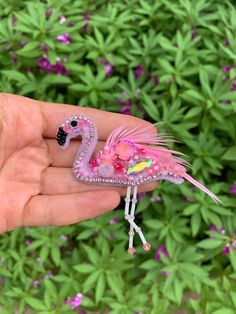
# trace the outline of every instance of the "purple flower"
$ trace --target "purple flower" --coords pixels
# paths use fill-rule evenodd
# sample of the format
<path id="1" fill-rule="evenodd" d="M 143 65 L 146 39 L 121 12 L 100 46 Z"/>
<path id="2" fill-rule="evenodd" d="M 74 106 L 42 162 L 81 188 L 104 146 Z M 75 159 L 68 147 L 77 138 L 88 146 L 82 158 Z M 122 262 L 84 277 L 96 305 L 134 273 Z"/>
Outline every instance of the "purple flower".
<path id="1" fill-rule="evenodd" d="M 124 106 L 122 107 L 120 112 L 123 114 L 128 115 L 132 115 L 131 110 L 132 109 L 128 106 Z"/>
<path id="2" fill-rule="evenodd" d="M 192 198 L 189 197 L 185 195 L 182 195 L 182 199 L 189 203 L 192 203 L 193 202 Z"/>
<path id="3" fill-rule="evenodd" d="M 16 64 L 17 60 L 17 57 L 15 52 L 13 52 L 12 57 L 13 58 L 11 58 L 13 63 Z"/>
<path id="4" fill-rule="evenodd" d="M 38 280 L 34 280 L 32 281 L 32 285 L 34 288 L 38 288 L 40 284 L 40 281 Z"/>
<path id="5" fill-rule="evenodd" d="M 233 248 L 236 250 L 236 241 L 235 239 L 232 243 Z"/>
<path id="6" fill-rule="evenodd" d="M 139 201 L 143 199 L 145 195 L 145 193 L 144 192 L 140 192 L 137 194 L 137 198 Z"/>
<path id="7" fill-rule="evenodd" d="M 222 71 L 225 73 L 228 73 L 230 71 L 230 67 L 226 65 L 222 67 Z"/>
<path id="8" fill-rule="evenodd" d="M 59 20 L 59 24 L 63 24 L 66 20 L 66 17 L 65 16 L 61 16 Z"/>
<path id="9" fill-rule="evenodd" d="M 62 234 L 60 237 L 61 240 L 63 241 L 67 241 L 68 239 L 68 237 L 67 236 Z"/>
<path id="10" fill-rule="evenodd" d="M 224 39 L 224 44 L 225 46 L 229 46 L 229 41 L 226 37 L 226 39 Z"/>
<path id="11" fill-rule="evenodd" d="M 43 70 L 48 73 L 52 71 L 52 66 L 49 60 L 46 56 L 42 56 L 44 57 L 40 57 L 38 60 L 38 66 Z"/>
<path id="12" fill-rule="evenodd" d="M 57 36 L 57 40 L 65 45 L 66 45 L 70 44 L 72 40 L 71 39 L 70 35 L 67 33 L 65 33 Z"/>
<path id="13" fill-rule="evenodd" d="M 151 80 L 151 81 L 153 85 L 154 86 L 158 85 L 159 81 L 159 79 L 157 75 L 153 74 L 152 73 Z"/>
<path id="14" fill-rule="evenodd" d="M 194 40 L 196 36 L 196 32 L 194 31 L 192 31 L 191 36 L 191 40 Z"/>
<path id="15" fill-rule="evenodd" d="M 44 279 L 49 279 L 53 278 L 53 274 L 52 271 L 49 271 L 44 277 Z"/>
<path id="16" fill-rule="evenodd" d="M 155 259 L 159 261 L 161 260 L 161 254 L 163 254 L 165 256 L 169 256 L 168 252 L 166 248 L 167 247 L 162 246 L 161 245 L 157 251 L 156 251 L 155 255 Z"/>
<path id="17" fill-rule="evenodd" d="M 83 296 L 81 293 L 78 293 L 78 294 L 71 299 L 72 298 L 67 298 L 65 302 L 66 304 L 70 304 L 71 305 L 71 309 L 73 310 L 80 306 L 82 302 Z"/>
<path id="18" fill-rule="evenodd" d="M 66 76 L 68 75 L 68 71 L 62 64 L 60 60 L 58 60 L 55 65 L 52 65 L 52 69 L 58 74 L 61 75 Z"/>
<path id="19" fill-rule="evenodd" d="M 106 76 L 110 76 L 112 75 L 112 71 L 114 64 L 112 64 L 112 63 L 108 61 L 103 58 L 100 58 L 100 61 L 103 65 L 106 75 Z"/>
<path id="20" fill-rule="evenodd" d="M 228 255 L 230 252 L 230 247 L 229 243 L 227 243 L 224 248 L 222 254 L 224 255 Z"/>
<path id="21" fill-rule="evenodd" d="M 118 217 L 114 217 L 110 220 L 110 224 L 117 224 L 119 222 L 119 218 Z"/>
<path id="22" fill-rule="evenodd" d="M 150 201 L 153 202 L 158 203 L 162 203 L 162 198 L 159 196 L 155 196 L 157 197 L 151 197 Z"/>
<path id="23" fill-rule="evenodd" d="M 231 90 L 236 90 L 236 76 L 233 81 L 231 86 Z"/>
<path id="24" fill-rule="evenodd" d="M 48 48 L 45 44 L 41 43 L 43 44 L 40 44 L 40 48 L 42 52 L 47 53 L 48 52 Z"/>
<path id="25" fill-rule="evenodd" d="M 219 228 L 214 225 L 210 225 L 209 228 L 210 230 L 216 232 L 220 233 L 224 235 L 225 233 L 225 229 L 223 228 Z"/>
<path id="26" fill-rule="evenodd" d="M 134 71 L 134 75 L 136 79 L 138 79 L 142 76 L 144 71 L 144 67 L 140 64 L 141 65 L 138 65 Z"/>
<path id="27" fill-rule="evenodd" d="M 21 46 L 23 46 L 27 44 L 28 42 L 28 40 L 21 40 L 20 42 Z"/>
<path id="28" fill-rule="evenodd" d="M 16 17 L 13 17 L 12 20 L 12 26 L 15 27 L 17 22 Z"/>
<path id="29" fill-rule="evenodd" d="M 167 277 L 172 273 L 165 271 L 164 271 L 162 272 L 161 273 L 161 274 Z"/>
<path id="30" fill-rule="evenodd" d="M 48 20 L 52 14 L 53 12 L 53 8 L 48 8 L 45 13 L 46 19 Z"/>
<path id="31" fill-rule="evenodd" d="M 229 191 L 230 194 L 236 196 L 236 184 L 232 184 Z"/>
<path id="32" fill-rule="evenodd" d="M 90 17 L 88 13 L 87 13 L 83 15 L 83 17 L 86 22 L 82 28 L 83 31 L 85 32 L 88 28 L 89 25 L 91 21 Z"/>
<path id="33" fill-rule="evenodd" d="M 26 245 L 30 245 L 33 241 L 29 239 L 26 239 L 25 242 Z"/>

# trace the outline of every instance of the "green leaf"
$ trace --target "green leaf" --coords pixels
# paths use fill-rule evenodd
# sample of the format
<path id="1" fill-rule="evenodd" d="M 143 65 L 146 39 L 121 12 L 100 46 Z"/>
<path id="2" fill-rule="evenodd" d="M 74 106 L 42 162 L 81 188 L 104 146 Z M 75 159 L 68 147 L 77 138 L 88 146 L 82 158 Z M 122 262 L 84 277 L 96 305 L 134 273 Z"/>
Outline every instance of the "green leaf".
<path id="1" fill-rule="evenodd" d="M 199 213 L 198 211 L 194 213 L 191 217 L 191 227 L 192 235 L 195 236 L 196 236 L 196 235 L 198 232 L 200 228 L 201 222 L 201 216 L 200 211 Z"/>
<path id="2" fill-rule="evenodd" d="M 58 265 L 59 267 L 61 260 L 61 255 L 59 247 L 55 246 L 54 245 L 51 249 L 51 255 L 52 259 L 57 267 Z"/>
<path id="3" fill-rule="evenodd" d="M 74 266 L 74 270 L 75 268 L 78 272 L 87 274 L 88 273 L 93 273 L 91 272 L 95 271 L 96 267 L 94 265 L 90 264 L 82 264 Z"/>
<path id="4" fill-rule="evenodd" d="M 1 72 L 10 80 L 16 81 L 22 84 L 23 85 L 25 83 L 29 83 L 29 81 L 27 77 L 22 73 L 14 70 L 2 70 Z"/>
<path id="5" fill-rule="evenodd" d="M 212 94 L 210 87 L 210 84 L 208 75 L 207 71 L 203 68 L 200 68 L 199 72 L 200 80 L 203 91 L 205 91 L 206 95 L 208 95 L 210 98 Z"/>
<path id="6" fill-rule="evenodd" d="M 232 161 L 236 161 L 236 145 L 231 147 L 224 153 L 224 156 L 223 154 L 222 159 Z"/>
<path id="7" fill-rule="evenodd" d="M 33 309 L 40 310 L 47 310 L 47 309 L 43 303 L 42 302 L 42 301 L 35 298 L 29 297 L 28 296 L 25 300 L 27 304 L 31 306 Z"/>
<path id="8" fill-rule="evenodd" d="M 159 121 L 160 119 L 159 113 L 156 106 L 153 102 L 151 98 L 145 93 L 142 93 L 142 95 L 144 99 L 143 105 L 145 110 L 146 110 L 146 111 L 154 121 Z"/>
<path id="9" fill-rule="evenodd" d="M 229 256 L 231 263 L 231 264 L 233 268 L 235 272 L 236 270 L 236 251 L 232 245 L 230 243 L 230 251 Z"/>
<path id="10" fill-rule="evenodd" d="M 87 278 L 83 283 L 83 290 L 85 293 L 91 289 L 92 287 L 93 286 L 94 286 L 98 279 L 100 275 L 100 269 L 99 271 L 97 270 L 90 274 Z"/>
<path id="11" fill-rule="evenodd" d="M 100 91 L 101 90 L 106 90 L 110 89 L 117 84 L 118 81 L 118 77 L 114 77 L 107 79 L 103 82 L 98 85 L 97 85 Z"/>
<path id="12" fill-rule="evenodd" d="M 105 290 L 105 277 L 103 273 L 102 273 L 98 279 L 96 287 L 95 298 L 97 304 L 102 298 Z"/>
<path id="13" fill-rule="evenodd" d="M 207 239 L 203 240 L 197 243 L 197 246 L 204 249 L 214 249 L 221 246 L 223 242 L 223 241 L 215 239 Z"/>
<path id="14" fill-rule="evenodd" d="M 211 313 L 214 314 L 235 314 L 235 311 L 231 309 L 225 307 L 220 309 L 219 309 Z"/>
<path id="15" fill-rule="evenodd" d="M 29 58 L 34 58 L 41 55 L 41 52 L 39 48 L 39 42 L 37 41 L 32 41 L 28 43 L 23 47 L 23 48 L 17 51 L 17 55 L 23 56 Z"/>

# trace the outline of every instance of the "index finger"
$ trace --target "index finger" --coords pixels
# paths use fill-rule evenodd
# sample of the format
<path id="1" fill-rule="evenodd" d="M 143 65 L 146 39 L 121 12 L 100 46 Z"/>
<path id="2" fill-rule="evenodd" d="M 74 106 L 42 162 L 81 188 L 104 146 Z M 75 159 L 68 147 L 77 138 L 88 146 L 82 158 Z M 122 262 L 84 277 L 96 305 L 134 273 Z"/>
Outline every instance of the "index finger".
<path id="1" fill-rule="evenodd" d="M 56 131 L 60 124 L 65 120 L 69 118 L 74 115 L 81 114 L 85 115 L 92 119 L 97 127 L 100 140 L 105 140 L 112 131 L 117 127 L 121 125 L 126 125 L 132 128 L 140 126 L 147 126 L 152 124 L 144 120 L 138 118 L 117 113 L 113 113 L 91 108 L 69 105 L 52 103 L 42 102 L 40 100 L 41 111 L 43 115 L 45 121 L 45 125 L 43 133 L 43 136 L 47 138 L 55 138 Z"/>

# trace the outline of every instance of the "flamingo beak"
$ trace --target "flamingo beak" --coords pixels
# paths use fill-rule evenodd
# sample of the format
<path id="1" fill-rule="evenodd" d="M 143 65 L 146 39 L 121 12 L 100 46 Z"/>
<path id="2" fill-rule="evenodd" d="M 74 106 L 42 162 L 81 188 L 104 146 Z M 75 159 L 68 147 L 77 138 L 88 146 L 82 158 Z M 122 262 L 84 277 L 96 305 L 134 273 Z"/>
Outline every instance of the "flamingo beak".
<path id="1" fill-rule="evenodd" d="M 57 143 L 62 147 L 60 148 L 64 148 L 64 146 L 66 143 L 67 138 L 68 134 L 68 133 L 64 131 L 62 127 L 59 127 L 57 134 Z"/>

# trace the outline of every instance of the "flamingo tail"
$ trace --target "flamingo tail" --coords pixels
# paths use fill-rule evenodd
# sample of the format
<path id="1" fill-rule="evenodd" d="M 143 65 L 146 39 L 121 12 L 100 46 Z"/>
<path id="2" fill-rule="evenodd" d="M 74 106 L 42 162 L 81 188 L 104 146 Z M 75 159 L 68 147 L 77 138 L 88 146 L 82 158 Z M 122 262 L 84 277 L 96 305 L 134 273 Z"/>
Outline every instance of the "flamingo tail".
<path id="1" fill-rule="evenodd" d="M 209 195 L 213 200 L 222 204 L 224 203 L 213 193 L 204 186 L 199 182 L 189 175 L 190 174 L 185 173 L 183 176 L 183 178 L 184 178 L 201 190 Z"/>

